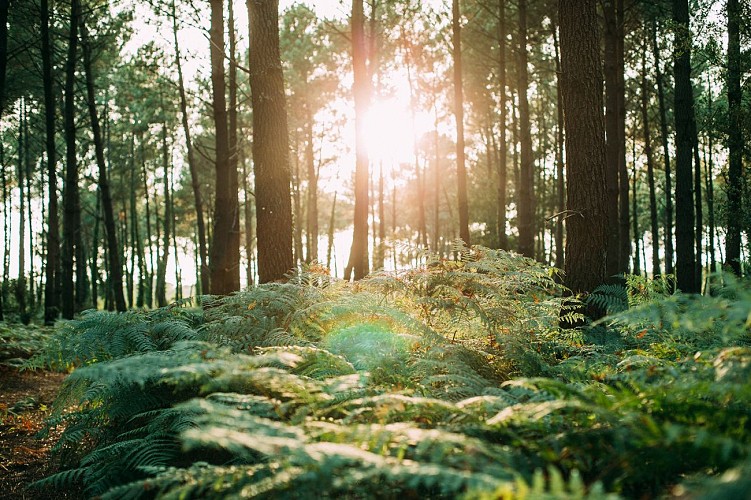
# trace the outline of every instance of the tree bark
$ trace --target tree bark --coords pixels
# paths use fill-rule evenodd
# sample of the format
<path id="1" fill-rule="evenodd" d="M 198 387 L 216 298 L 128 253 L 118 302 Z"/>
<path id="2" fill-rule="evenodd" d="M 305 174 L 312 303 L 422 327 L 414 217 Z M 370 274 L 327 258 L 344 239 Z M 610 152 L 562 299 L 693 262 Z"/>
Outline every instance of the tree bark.
<path id="1" fill-rule="evenodd" d="M 519 109 L 520 145 L 520 182 L 518 186 L 518 227 L 519 233 L 518 250 L 520 254 L 530 258 L 535 258 L 535 205 L 534 182 L 534 170 L 529 106 L 527 94 L 528 90 L 527 45 L 527 0 L 519 0 L 518 66 L 517 70 L 518 84 Z"/>
<path id="2" fill-rule="evenodd" d="M 467 176 L 465 160 L 464 113 L 462 56 L 461 37 L 461 17 L 459 0 L 452 0 L 452 41 L 454 101 L 454 113 L 456 124 L 456 145 L 457 177 L 459 228 L 459 236 L 467 246 L 471 246 L 469 227 L 469 215 L 467 191 Z"/>
<path id="3" fill-rule="evenodd" d="M 727 62 L 728 66 L 727 77 L 727 89 L 729 117 L 728 136 L 729 164 L 727 186 L 727 231 L 725 257 L 725 264 L 737 275 L 741 275 L 741 234 L 742 220 L 740 216 L 742 207 L 743 173 L 742 162 L 744 143 L 743 138 L 742 113 L 740 23 L 741 12 L 739 0 L 728 0 L 727 7 L 728 45 Z"/>
<path id="4" fill-rule="evenodd" d="M 91 51 L 85 24 L 81 23 L 81 41 L 84 58 L 84 66 L 88 107 L 91 123 L 95 149 L 95 153 L 99 174 L 99 186 L 102 197 L 102 203 L 105 219 L 105 228 L 110 260 L 110 267 L 109 271 L 111 283 L 114 292 L 115 306 L 118 312 L 123 312 L 127 309 L 123 292 L 122 268 L 119 253 L 119 247 L 115 230 L 115 223 L 109 183 L 108 178 L 98 114 L 97 114 L 92 70 Z"/>
<path id="5" fill-rule="evenodd" d="M 674 73 L 675 85 L 674 108 L 676 135 L 676 258 L 677 287 L 685 293 L 697 293 L 694 242 L 694 212 L 692 186 L 692 157 L 693 139 L 692 135 L 693 101 L 692 93 L 690 52 L 691 48 L 691 38 L 689 28 L 689 15 L 688 0 L 672 0 L 673 20 L 676 31 L 674 62 Z"/>
<path id="6" fill-rule="evenodd" d="M 211 0 L 211 22 L 210 39 L 211 81 L 213 101 L 213 116 L 215 127 L 215 200 L 213 237 L 210 250 L 210 278 L 211 294 L 226 295 L 239 289 L 239 262 L 231 262 L 233 237 L 232 233 L 235 228 L 233 224 L 236 213 L 236 203 L 233 203 L 237 195 L 232 193 L 233 182 L 231 168 L 225 91 L 226 93 L 224 62 L 224 41 L 223 0 Z"/>
<path id="7" fill-rule="evenodd" d="M 499 55 L 498 63 L 500 124 L 499 136 L 497 202 L 497 226 L 499 249 L 510 250 L 508 236 L 506 232 L 507 216 L 507 189 L 508 183 L 507 160 L 507 114 L 506 105 L 507 101 L 506 42 L 507 35 L 506 18 L 506 0 L 498 0 L 498 33 Z"/>
<path id="8" fill-rule="evenodd" d="M 164 216 L 162 222 L 162 246 L 161 253 L 158 258 L 156 284 L 156 298 L 158 307 L 164 307 L 168 304 L 166 294 L 166 270 L 169 256 L 170 236 L 171 225 L 170 220 L 172 216 L 169 180 L 169 157 L 167 141 L 167 125 L 166 122 L 162 124 L 162 163 L 164 174 L 163 185 L 164 203 Z"/>
<path id="9" fill-rule="evenodd" d="M 552 29 L 554 44 L 557 81 L 557 89 L 556 93 L 557 101 L 557 126 L 556 149 L 556 185 L 557 207 L 558 217 L 556 217 L 555 240 L 556 249 L 555 260 L 555 267 L 562 270 L 564 266 L 564 212 L 566 208 L 565 201 L 564 156 L 565 141 L 564 128 L 564 114 L 561 85 L 561 72 L 559 46 L 557 32 L 557 27 L 553 24 Z"/>
<path id="10" fill-rule="evenodd" d="M 250 81 L 253 111 L 253 150 L 257 228 L 258 273 L 260 283 L 283 280 L 294 266 L 292 251 L 292 212 L 290 190 L 290 174 L 288 132 L 283 74 L 280 59 L 278 17 L 278 0 L 247 0 L 248 14 L 250 22 Z"/>
<path id="11" fill-rule="evenodd" d="M 617 135 L 616 140 L 618 149 L 619 209 L 619 272 L 628 273 L 631 250 L 629 211 L 629 175 L 626 160 L 626 140 L 625 127 L 626 111 L 625 107 L 624 26 L 624 0 L 616 0 L 616 76 L 617 118 Z"/>
<path id="12" fill-rule="evenodd" d="M 355 281 L 363 278 L 369 273 L 368 242 L 368 212 L 369 202 L 368 181 L 369 161 L 365 138 L 365 114 L 369 104 L 370 96 L 370 83 L 366 66 L 366 55 L 364 29 L 363 0 L 353 0 L 351 21 L 352 57 L 354 78 L 353 89 L 355 109 L 356 158 L 355 179 L 355 197 L 353 239 L 348 262 L 344 272 L 344 279 L 348 281 L 353 277 Z"/>
<path id="13" fill-rule="evenodd" d="M 306 222 L 307 254 L 306 262 L 310 263 L 318 260 L 318 239 L 319 235 L 318 214 L 318 174 L 315 164 L 314 152 L 313 117 L 310 108 L 310 104 L 306 102 L 304 110 L 305 114 L 306 134 L 306 143 L 305 158 L 308 182 L 307 199 L 307 218 Z"/>
<path id="14" fill-rule="evenodd" d="M 18 271 L 15 294 L 19 312 L 23 322 L 27 323 L 26 317 L 27 311 L 26 268 L 26 218 L 24 184 L 26 169 L 24 163 L 24 159 L 27 145 L 25 143 L 25 120 L 26 98 L 21 98 L 19 107 L 18 150 L 18 156 L 17 175 L 19 195 L 19 226 Z"/>
<path id="15" fill-rule="evenodd" d="M 566 219 L 567 243 L 565 254 L 566 285 L 575 293 L 590 291 L 603 282 L 606 275 L 606 225 L 607 221 L 605 132 L 602 113 L 603 109 L 599 35 L 595 0 L 559 0 L 559 13 L 561 53 L 561 85 L 565 116 L 567 187 L 567 206 L 571 212 Z"/>
<path id="16" fill-rule="evenodd" d="M 620 266 L 620 230 L 616 231 L 615 228 L 620 227 L 618 214 L 619 206 L 619 186 L 618 182 L 620 149 L 618 138 L 619 134 L 618 119 L 618 80 L 617 76 L 618 58 L 618 37 L 616 0 L 606 0 L 603 7 L 605 20 L 604 41 L 605 102 L 606 152 L 607 156 L 606 171 L 607 201 L 607 224 L 610 229 L 607 234 L 607 276 L 613 276 L 624 271 Z"/>
<path id="17" fill-rule="evenodd" d="M 79 0 L 71 0 L 68 47 L 66 67 L 64 111 L 64 127 L 66 143 L 66 162 L 65 181 L 63 193 L 63 244 L 61 254 L 61 271 L 60 280 L 62 317 L 66 319 L 72 319 L 75 312 L 74 282 L 73 278 L 74 270 L 75 247 L 80 229 L 80 212 L 78 182 L 78 169 L 76 151 L 75 92 L 75 74 L 78 38 L 79 8 Z"/>

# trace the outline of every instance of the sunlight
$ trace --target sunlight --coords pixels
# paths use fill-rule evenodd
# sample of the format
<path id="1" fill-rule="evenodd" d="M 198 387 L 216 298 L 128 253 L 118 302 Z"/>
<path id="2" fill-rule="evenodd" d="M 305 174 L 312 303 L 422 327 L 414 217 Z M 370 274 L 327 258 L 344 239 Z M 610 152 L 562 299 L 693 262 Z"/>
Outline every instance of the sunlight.
<path id="1" fill-rule="evenodd" d="M 366 114 L 365 125 L 365 139 L 371 163 L 375 165 L 382 162 L 385 168 L 412 162 L 415 139 L 415 133 L 409 109 L 393 98 L 388 100 L 375 100 Z"/>

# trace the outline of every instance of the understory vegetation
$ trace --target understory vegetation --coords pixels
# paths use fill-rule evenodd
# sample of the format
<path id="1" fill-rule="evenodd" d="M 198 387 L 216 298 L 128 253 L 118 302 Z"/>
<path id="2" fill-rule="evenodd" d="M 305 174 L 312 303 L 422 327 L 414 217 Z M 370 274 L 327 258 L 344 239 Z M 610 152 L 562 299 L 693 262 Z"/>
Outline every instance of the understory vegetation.
<path id="1" fill-rule="evenodd" d="M 625 287 L 605 286 L 582 300 L 611 313 L 593 324 L 579 315 L 583 304 L 570 297 L 555 271 L 517 255 L 478 247 L 456 249 L 458 260 L 428 259 L 426 266 L 394 274 L 378 274 L 354 284 L 331 279 L 324 269 L 311 266 L 284 283 L 267 284 L 223 298 L 203 297 L 200 305 L 186 302 L 151 311 L 116 314 L 93 311 L 63 325 L 26 367 L 72 370 L 64 385 L 48 427 L 65 427 L 55 451 L 68 468 L 31 486 L 64 490 L 81 488 L 85 496 L 107 499 L 265 497 L 326 498 L 331 497 L 604 498 L 685 495 L 706 498 L 738 498 L 751 493 L 751 336 L 751 289 L 723 275 L 709 297 L 672 294 L 670 281 L 628 278 Z M 581 323 L 579 328 L 561 329 L 560 323 Z"/>

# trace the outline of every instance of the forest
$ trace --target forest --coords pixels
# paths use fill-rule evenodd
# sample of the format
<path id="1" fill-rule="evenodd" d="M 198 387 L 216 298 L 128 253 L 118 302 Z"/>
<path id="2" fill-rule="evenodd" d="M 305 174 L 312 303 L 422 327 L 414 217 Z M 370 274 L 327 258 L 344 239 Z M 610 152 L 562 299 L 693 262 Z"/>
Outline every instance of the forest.
<path id="1" fill-rule="evenodd" d="M 0 496 L 11 498 L 462 498 L 483 499 L 750 498 L 751 487 L 751 5 L 740 0 L 133 0 L 0 0 L 0 268 Z"/>

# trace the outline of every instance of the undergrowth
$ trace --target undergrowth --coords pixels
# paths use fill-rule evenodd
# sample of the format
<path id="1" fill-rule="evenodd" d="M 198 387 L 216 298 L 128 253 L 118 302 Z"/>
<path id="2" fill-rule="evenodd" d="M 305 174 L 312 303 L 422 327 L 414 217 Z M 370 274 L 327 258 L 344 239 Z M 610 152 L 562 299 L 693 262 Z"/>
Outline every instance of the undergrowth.
<path id="1" fill-rule="evenodd" d="M 347 497 L 586 498 L 647 497 L 671 493 L 698 495 L 749 494 L 751 404 L 750 289 L 731 280 L 716 297 L 697 297 L 671 293 L 648 281 L 627 280 L 625 306 L 597 323 L 574 330 L 560 330 L 559 321 L 578 322 L 577 307 L 560 284 L 556 272 L 514 254 L 477 248 L 459 249 L 459 261 L 431 259 L 422 267 L 394 274 L 379 274 L 353 285 L 332 279 L 319 269 L 302 272 L 286 283 L 264 285 L 224 298 L 204 298 L 201 310 L 179 307 L 121 315 L 94 312 L 63 326 L 46 350 L 28 362 L 28 366 L 77 367 L 65 382 L 48 427 L 65 426 L 56 449 L 69 468 L 36 484 L 35 488 L 82 486 L 88 497 L 121 498 Z"/>

